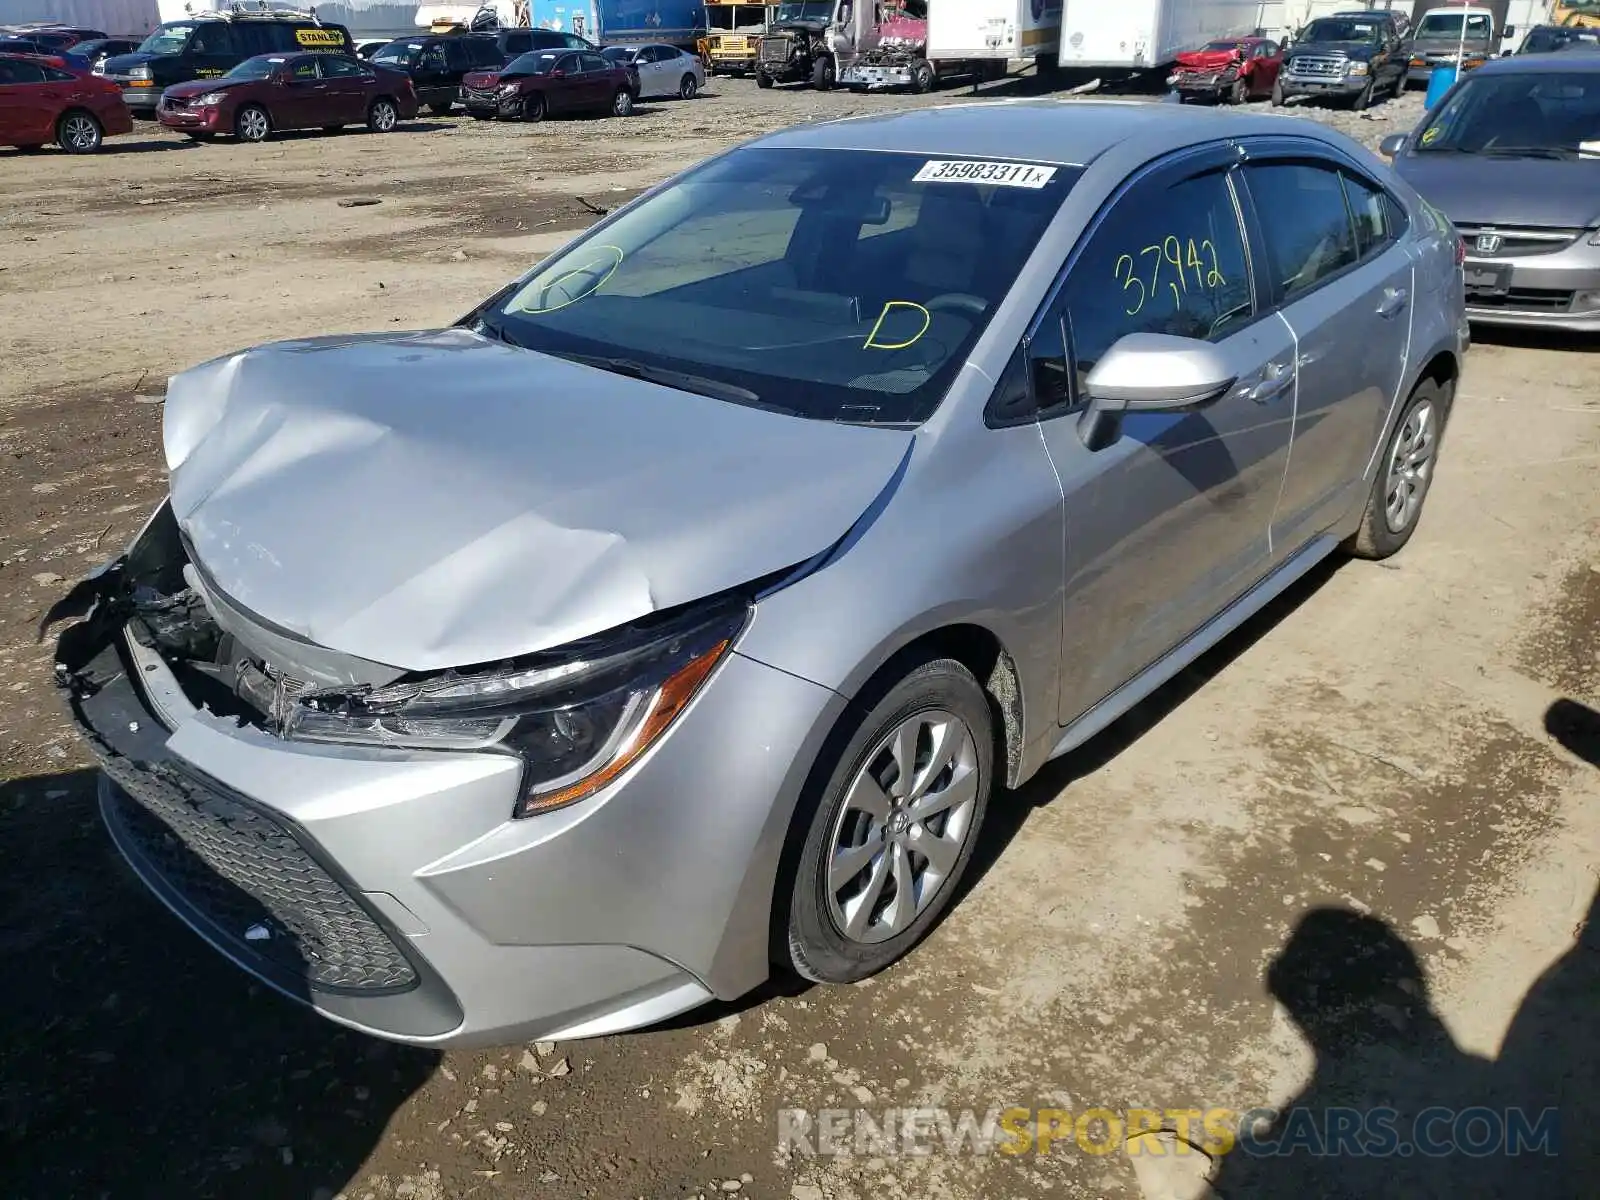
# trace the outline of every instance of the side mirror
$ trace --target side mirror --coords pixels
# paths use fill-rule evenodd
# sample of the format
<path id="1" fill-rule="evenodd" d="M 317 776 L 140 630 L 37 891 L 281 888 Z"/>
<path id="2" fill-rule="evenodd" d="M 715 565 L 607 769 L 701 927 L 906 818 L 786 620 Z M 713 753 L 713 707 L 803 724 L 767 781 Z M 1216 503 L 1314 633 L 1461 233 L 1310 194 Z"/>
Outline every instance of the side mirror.
<path id="1" fill-rule="evenodd" d="M 1198 411 L 1220 398 L 1236 381 L 1236 375 L 1214 345 L 1196 339 L 1162 334 L 1138 333 L 1126 335 L 1113 344 L 1089 374 L 1084 384 L 1089 404 L 1078 423 L 1080 437 L 1090 450 L 1102 449 L 1116 441 L 1124 414 L 1143 412 L 1180 413 Z"/>
<path id="2" fill-rule="evenodd" d="M 550 73 L 550 78 L 559 79 L 565 78 L 567 73 L 564 69 L 553 69 Z"/>
<path id="3" fill-rule="evenodd" d="M 1409 137 L 1409 134 L 1393 134 L 1384 138 L 1379 145 L 1379 154 L 1389 159 L 1395 159 L 1405 147 Z"/>
<path id="4" fill-rule="evenodd" d="M 1516 27 L 1512 25 L 1507 25 L 1502 31 L 1502 36 L 1507 38 L 1516 36 Z"/>

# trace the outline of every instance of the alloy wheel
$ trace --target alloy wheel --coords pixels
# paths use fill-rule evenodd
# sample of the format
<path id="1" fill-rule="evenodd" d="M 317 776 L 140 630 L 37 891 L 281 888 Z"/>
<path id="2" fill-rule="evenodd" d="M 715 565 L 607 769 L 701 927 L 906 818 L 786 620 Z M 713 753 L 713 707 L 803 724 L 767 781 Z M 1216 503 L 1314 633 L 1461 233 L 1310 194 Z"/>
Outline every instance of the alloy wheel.
<path id="1" fill-rule="evenodd" d="M 249 108 L 239 115 L 238 122 L 238 134 L 247 141 L 258 142 L 263 140 L 267 137 L 270 127 L 270 123 L 266 113 L 258 108 Z"/>
<path id="2" fill-rule="evenodd" d="M 392 131 L 397 123 L 397 113 L 394 105 L 387 101 L 380 100 L 374 104 L 372 111 L 371 124 L 374 131 L 384 133 Z"/>
<path id="3" fill-rule="evenodd" d="M 99 130 L 92 118 L 82 114 L 72 114 L 62 124 L 62 141 L 66 143 L 68 149 L 75 152 L 84 152 L 94 149 L 100 138 Z"/>
<path id="4" fill-rule="evenodd" d="M 829 913 L 838 931 L 850 940 L 869 944 L 883 942 L 905 931 L 935 898 L 954 869 L 973 829 L 979 782 L 976 742 L 966 722 L 949 711 L 931 710 L 908 717 L 878 742 L 848 788 L 830 836 L 825 885 Z"/>
<path id="5" fill-rule="evenodd" d="M 1430 482 L 1437 441 L 1437 424 L 1433 404 L 1424 401 L 1411 410 L 1393 444 L 1385 491 L 1385 520 L 1390 531 L 1398 533 L 1408 528 L 1417 517 Z"/>

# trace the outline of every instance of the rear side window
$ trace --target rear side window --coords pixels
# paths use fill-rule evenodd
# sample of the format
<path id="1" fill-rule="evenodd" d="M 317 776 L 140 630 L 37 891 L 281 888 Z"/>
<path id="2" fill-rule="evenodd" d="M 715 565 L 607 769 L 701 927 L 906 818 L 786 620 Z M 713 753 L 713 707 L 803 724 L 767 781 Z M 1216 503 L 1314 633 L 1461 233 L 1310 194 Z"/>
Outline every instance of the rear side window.
<path id="1" fill-rule="evenodd" d="M 1347 173 L 1342 176 L 1347 203 L 1354 222 L 1358 255 L 1363 259 L 1387 246 L 1398 232 L 1390 226 L 1391 205 L 1385 193 L 1365 181 Z"/>
<path id="2" fill-rule="evenodd" d="M 34 64 L 12 61 L 0 61 L 0 84 L 21 84 L 40 83 L 44 81 L 44 76 L 40 67 Z"/>
<path id="3" fill-rule="evenodd" d="M 526 33 L 514 33 L 505 35 L 504 52 L 512 55 L 521 54 L 533 48 L 533 39 L 531 35 Z"/>
<path id="4" fill-rule="evenodd" d="M 473 66 L 482 67 L 499 65 L 501 57 L 498 47 L 492 40 L 484 38 L 463 39 L 469 58 Z"/>
<path id="5" fill-rule="evenodd" d="M 355 62 L 343 57 L 330 55 L 321 59 L 322 75 L 330 78 L 366 76 L 368 72 Z"/>
<path id="6" fill-rule="evenodd" d="M 468 48 L 459 41 L 451 41 L 445 43 L 446 62 L 449 69 L 453 71 L 465 71 L 472 65 Z"/>
<path id="7" fill-rule="evenodd" d="M 1267 242 L 1268 270 L 1276 296 L 1287 301 L 1317 286 L 1319 282 L 1355 263 L 1359 257 L 1356 234 L 1346 202 L 1339 170 L 1309 163 L 1262 163 L 1244 168 Z"/>
<path id="8" fill-rule="evenodd" d="M 1165 183 L 1138 184 L 1115 203 L 1073 266 L 1057 305 L 1059 312 L 1046 318 L 1030 348 L 1039 406 L 1044 409 L 1076 398 L 1087 374 L 1118 339 L 1135 332 L 1162 333 L 1218 342 L 1251 321 L 1253 307 L 1244 240 L 1227 175 L 1219 171 Z M 1062 335 L 1070 338 L 1075 383 L 1069 385 Z"/>
<path id="9" fill-rule="evenodd" d="M 581 70 L 585 72 L 598 72 L 607 70 L 611 65 L 600 55 L 592 53 L 584 53 L 577 56 L 581 64 Z"/>
<path id="10" fill-rule="evenodd" d="M 249 58 L 263 53 L 269 53 L 286 47 L 273 38 L 273 29 L 263 23 L 257 24 L 243 23 L 233 28 L 234 51 Z"/>

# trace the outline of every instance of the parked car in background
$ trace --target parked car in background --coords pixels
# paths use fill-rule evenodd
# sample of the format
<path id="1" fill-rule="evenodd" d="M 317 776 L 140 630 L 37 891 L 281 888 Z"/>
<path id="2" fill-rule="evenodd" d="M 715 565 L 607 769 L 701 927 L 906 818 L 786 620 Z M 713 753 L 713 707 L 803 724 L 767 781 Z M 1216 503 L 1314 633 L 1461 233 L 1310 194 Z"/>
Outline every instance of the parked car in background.
<path id="1" fill-rule="evenodd" d="M 1284 54 L 1283 67 L 1272 95 L 1276 104 L 1297 96 L 1347 100 L 1355 110 L 1364 110 L 1379 98 L 1399 96 L 1406 88 L 1407 62 L 1397 26 L 1389 13 L 1375 10 L 1369 13 L 1319 18 L 1310 22 Z"/>
<path id="2" fill-rule="evenodd" d="M 631 69 L 609 61 L 597 51 L 538 50 L 521 56 L 497 71 L 473 72 L 463 82 L 463 100 L 468 113 L 476 119 L 506 118 L 539 121 L 550 115 L 581 112 L 606 113 L 616 116 L 630 116 L 638 93 L 638 82 Z"/>
<path id="3" fill-rule="evenodd" d="M 86 40 L 108 38 L 108 34 L 94 29 L 48 24 L 35 24 L 26 26 L 13 26 L 0 29 L 0 33 L 33 42 L 50 54 L 61 54 Z"/>
<path id="4" fill-rule="evenodd" d="M 1178 54 L 1175 70 L 1168 81 L 1182 99 L 1202 99 L 1239 105 L 1256 98 L 1272 96 L 1283 64 L 1282 50 L 1276 41 L 1260 37 L 1213 40 L 1200 50 Z"/>
<path id="5" fill-rule="evenodd" d="M 246 142 L 262 142 L 275 131 L 314 128 L 335 132 L 349 124 L 363 124 L 379 134 L 392 131 L 399 121 L 413 119 L 418 109 L 416 94 L 408 76 L 350 56 L 316 53 L 260 56 L 246 60 L 220 78 L 176 85 L 165 90 L 157 114 L 162 125 L 203 140 L 227 132 Z"/>
<path id="6" fill-rule="evenodd" d="M 1466 348 L 1456 233 L 1358 143 L 1320 124 L 1228 110 L 1050 100 L 930 108 L 796 126 L 711 158 L 605 218 L 443 331 L 327 336 L 229 354 L 171 378 L 163 423 L 171 492 L 129 550 L 73 593 L 95 603 L 57 642 L 54 678 L 103 773 L 99 807 L 119 852 L 180 919 L 268 986 L 354 1029 L 439 1048 L 613 1034 L 750 992 L 777 970 L 836 985 L 871 977 L 920 943 L 970 878 L 988 804 L 1105 729 L 1334 554 L 1386 559 L 1418 530 Z"/>
<path id="7" fill-rule="evenodd" d="M 80 154 L 99 150 L 105 136 L 129 133 L 132 127 L 131 118 L 121 100 L 120 88 L 85 71 L 64 64 L 62 59 L 0 53 L 0 144 L 32 149 L 54 142 L 69 153 Z"/>
<path id="8" fill-rule="evenodd" d="M 1465 239 L 1467 312 L 1474 322 L 1600 331 L 1600 55 L 1558 52 L 1496 59 L 1463 79 L 1412 134 L 1387 138 L 1380 147 L 1402 178 L 1447 215 Z"/>
<path id="9" fill-rule="evenodd" d="M 48 47 L 42 43 L 29 38 L 15 37 L 0 38 L 0 53 L 46 58 L 61 64 L 65 65 L 65 56 L 57 51 Z"/>
<path id="10" fill-rule="evenodd" d="M 1466 4 L 1434 0 L 1419 0 L 1419 6 L 1426 5 L 1428 10 L 1421 13 L 1408 41 L 1408 82 L 1423 85 L 1429 83 L 1434 67 L 1452 67 L 1463 73 L 1477 68 L 1498 55 L 1506 38 L 1515 35 L 1516 29 L 1504 23 L 1508 7 L 1507 0 L 1492 0 L 1484 4 Z"/>
<path id="11" fill-rule="evenodd" d="M 370 60 L 380 50 L 391 43 L 393 39 L 379 39 L 360 42 L 356 47 L 356 55 L 361 58 Z"/>
<path id="12" fill-rule="evenodd" d="M 132 53 L 137 50 L 141 39 L 108 37 L 83 40 L 73 45 L 66 53 L 67 58 L 83 65 L 91 70 L 98 68 L 107 58 Z"/>
<path id="13" fill-rule="evenodd" d="M 421 103 L 439 116 L 448 113 L 461 98 L 463 77 L 473 72 L 498 70 L 511 60 L 534 49 L 594 49 L 579 35 L 543 29 L 515 29 L 480 33 L 457 32 L 443 35 L 417 35 L 391 41 L 376 53 L 371 61 L 409 73 Z"/>
<path id="14" fill-rule="evenodd" d="M 304 52 L 352 54 L 355 46 L 345 26 L 323 24 L 313 18 L 269 11 L 214 14 L 163 23 L 145 39 L 134 53 L 106 58 L 99 69 L 122 88 L 124 101 L 136 116 L 154 117 L 163 92 L 169 86 L 191 81 L 219 78 L 249 58 L 266 53 L 290 54 Z"/>
<path id="15" fill-rule="evenodd" d="M 696 98 L 705 83 L 705 68 L 698 56 L 674 46 L 663 44 L 651 44 L 642 46 L 608 46 L 601 54 L 609 61 L 626 68 L 631 67 L 637 76 L 637 95 L 643 99 L 676 96 L 686 100 Z"/>
<path id="16" fill-rule="evenodd" d="M 1544 54 L 1569 50 L 1600 50 L 1600 28 L 1586 27 L 1542 25 L 1530 30 L 1518 50 L 1518 55 Z"/>

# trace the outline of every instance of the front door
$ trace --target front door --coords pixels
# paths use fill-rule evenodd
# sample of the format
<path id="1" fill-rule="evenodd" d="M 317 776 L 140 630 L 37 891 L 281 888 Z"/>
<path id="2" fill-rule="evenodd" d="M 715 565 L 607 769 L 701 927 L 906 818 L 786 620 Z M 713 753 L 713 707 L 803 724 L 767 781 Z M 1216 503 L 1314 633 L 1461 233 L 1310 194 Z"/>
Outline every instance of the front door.
<path id="1" fill-rule="evenodd" d="M 328 115 L 329 106 L 328 89 L 318 71 L 317 55 L 305 54 L 291 58 L 286 65 L 285 84 L 280 90 L 281 98 L 275 98 L 270 113 L 276 127 L 282 129 L 304 128 L 335 123 L 337 119 Z"/>
<path id="2" fill-rule="evenodd" d="M 609 109 L 614 88 L 611 64 L 602 56 L 597 53 L 587 51 L 577 54 L 583 83 L 579 102 L 583 108 L 592 111 L 605 111 Z"/>
<path id="3" fill-rule="evenodd" d="M 0 59 L 0 145 L 40 145 L 53 139 L 55 135 L 52 127 L 53 107 L 45 98 L 44 73 L 37 64 L 14 59 Z"/>
<path id="4" fill-rule="evenodd" d="M 1028 344 L 1036 387 L 1050 393 L 1059 411 L 1040 426 L 1064 490 L 1067 565 L 1060 717 L 1066 725 L 1198 630 L 1272 569 L 1268 530 L 1289 455 L 1294 407 L 1294 347 L 1286 324 L 1258 310 L 1248 260 L 1233 150 L 1218 149 L 1188 154 L 1139 179 L 1115 199 L 1072 262 L 1059 296 Z M 1088 449 L 1080 431 L 1084 379 L 1115 341 L 1135 331 L 1176 335 L 1210 341 L 1232 362 L 1236 384 L 1216 402 L 1196 413 L 1128 415 L 1117 440 L 1101 449 Z"/>
<path id="5" fill-rule="evenodd" d="M 187 50 L 188 65 L 194 79 L 216 78 L 223 75 L 241 60 L 242 56 L 235 44 L 233 31 L 229 24 L 221 21 L 208 21 L 199 25 L 191 37 Z"/>
<path id="6" fill-rule="evenodd" d="M 1414 264 L 1397 242 L 1401 210 L 1372 179 L 1293 143 L 1251 144 L 1244 173 L 1262 234 L 1265 283 L 1297 340 L 1299 391 L 1292 456 L 1274 523 L 1274 542 L 1290 551 L 1332 527 L 1365 497 L 1368 485 L 1364 477 L 1406 373 L 1410 344 Z"/>

